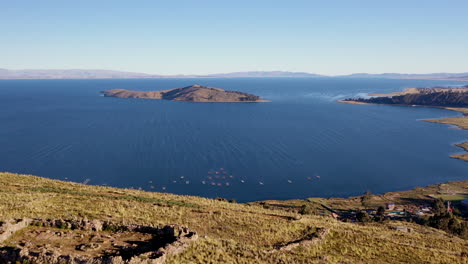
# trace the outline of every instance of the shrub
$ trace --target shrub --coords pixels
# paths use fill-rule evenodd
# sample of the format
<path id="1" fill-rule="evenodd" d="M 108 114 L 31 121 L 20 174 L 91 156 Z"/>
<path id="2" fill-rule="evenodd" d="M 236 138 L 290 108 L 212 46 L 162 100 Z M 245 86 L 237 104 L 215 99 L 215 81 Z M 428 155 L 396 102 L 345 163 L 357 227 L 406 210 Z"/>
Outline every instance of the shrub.
<path id="1" fill-rule="evenodd" d="M 438 214 L 446 212 L 447 209 L 444 203 L 443 199 L 440 198 L 436 200 L 433 203 L 432 207 L 435 214 Z"/>
<path id="2" fill-rule="evenodd" d="M 306 214 L 315 214 L 315 209 L 309 204 L 304 204 L 303 206 L 302 204 L 300 211 L 299 209 L 299 214 L 305 215 Z"/>
<path id="3" fill-rule="evenodd" d="M 427 225 L 456 235 L 466 239 L 468 238 L 468 222 L 448 212 L 440 213 L 430 217 L 427 221 Z"/>
<path id="4" fill-rule="evenodd" d="M 215 200 L 220 201 L 228 202 L 229 201 L 225 198 L 221 197 L 216 197 Z"/>
<path id="5" fill-rule="evenodd" d="M 361 211 L 357 213 L 356 216 L 357 221 L 365 223 L 368 222 L 369 222 L 373 219 L 368 215 L 368 213 L 364 211 Z"/>
<path id="6" fill-rule="evenodd" d="M 369 192 L 365 192 L 361 197 L 361 204 L 366 207 L 369 206 L 369 202 L 370 202 L 372 198 L 372 194 Z"/>
<path id="7" fill-rule="evenodd" d="M 377 212 L 374 218 L 372 219 L 376 222 L 383 222 L 385 219 L 385 214 L 384 216 L 385 210 L 383 206 L 380 206 L 377 210 Z"/>

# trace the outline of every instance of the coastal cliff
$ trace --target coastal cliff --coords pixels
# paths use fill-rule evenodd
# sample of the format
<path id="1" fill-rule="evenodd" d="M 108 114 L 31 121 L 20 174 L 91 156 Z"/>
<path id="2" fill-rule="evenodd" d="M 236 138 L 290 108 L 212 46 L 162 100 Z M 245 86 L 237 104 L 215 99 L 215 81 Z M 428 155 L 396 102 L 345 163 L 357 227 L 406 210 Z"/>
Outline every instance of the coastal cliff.
<path id="1" fill-rule="evenodd" d="M 123 89 L 117 89 L 102 91 L 105 97 L 133 98 L 152 99 L 160 99 L 176 101 L 201 102 L 265 102 L 265 100 L 261 100 L 259 96 L 251 94 L 235 91 L 228 91 L 218 88 L 204 86 L 197 84 L 180 88 L 156 91 L 134 91 Z"/>
<path id="2" fill-rule="evenodd" d="M 339 102 L 350 102 L 361 103 L 380 104 L 403 105 L 435 106 L 438 107 L 468 107 L 468 86 L 461 88 L 444 87 L 422 88 L 410 88 L 402 92 L 398 92 L 389 94 L 370 94 L 373 95 L 377 95 L 380 97 L 374 97 L 365 99 L 363 98 L 348 98 Z"/>

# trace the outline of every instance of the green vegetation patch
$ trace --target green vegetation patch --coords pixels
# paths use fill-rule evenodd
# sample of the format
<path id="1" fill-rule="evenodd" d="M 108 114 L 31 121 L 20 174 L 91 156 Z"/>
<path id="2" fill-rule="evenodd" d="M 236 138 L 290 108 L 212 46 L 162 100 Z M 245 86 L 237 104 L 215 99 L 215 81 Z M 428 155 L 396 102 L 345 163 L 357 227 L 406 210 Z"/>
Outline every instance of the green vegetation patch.
<path id="1" fill-rule="evenodd" d="M 435 195 L 435 197 L 440 198 L 446 201 L 460 201 L 466 198 L 468 198 L 468 194 L 455 194 L 453 195 Z"/>

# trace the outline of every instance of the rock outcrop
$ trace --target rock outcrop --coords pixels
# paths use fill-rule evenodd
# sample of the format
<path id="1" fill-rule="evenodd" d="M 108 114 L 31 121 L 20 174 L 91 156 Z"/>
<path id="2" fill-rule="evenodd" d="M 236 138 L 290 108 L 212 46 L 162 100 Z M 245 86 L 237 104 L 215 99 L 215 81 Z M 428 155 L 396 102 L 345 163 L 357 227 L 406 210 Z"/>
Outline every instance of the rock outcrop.
<path id="1" fill-rule="evenodd" d="M 13 219 L 9 220 L 0 222 L 0 244 L 2 243 L 9 238 L 16 232 L 26 227 L 31 223 L 31 219 Z"/>

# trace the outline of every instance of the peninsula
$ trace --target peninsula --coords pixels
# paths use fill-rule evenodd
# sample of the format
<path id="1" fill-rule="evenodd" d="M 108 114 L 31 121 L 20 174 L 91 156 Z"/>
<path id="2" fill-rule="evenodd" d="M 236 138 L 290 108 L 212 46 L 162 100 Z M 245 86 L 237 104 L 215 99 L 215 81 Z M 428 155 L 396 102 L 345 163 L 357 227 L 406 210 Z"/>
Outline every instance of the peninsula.
<path id="1" fill-rule="evenodd" d="M 151 99 L 160 99 L 176 101 L 201 102 L 268 102 L 265 100 L 261 100 L 259 96 L 242 92 L 234 91 L 227 91 L 220 88 L 209 87 L 196 84 L 190 86 L 179 88 L 156 91 L 134 91 L 123 89 L 114 89 L 101 92 L 107 97 L 132 98 Z"/>
<path id="2" fill-rule="evenodd" d="M 342 103 L 361 104 L 381 104 L 396 105 L 419 106 L 437 107 L 460 112 L 464 115 L 463 116 L 442 118 L 443 119 L 426 120 L 424 121 L 454 125 L 461 129 L 468 129 L 468 85 L 465 86 L 460 88 L 448 87 L 416 88 L 409 88 L 401 92 L 396 92 L 388 94 L 368 94 L 371 96 L 378 96 L 365 99 L 366 98 L 350 98 L 337 101 Z M 468 161 L 468 153 L 457 154 L 450 156 L 453 158 Z M 468 142 L 455 145 L 468 151 Z"/>

